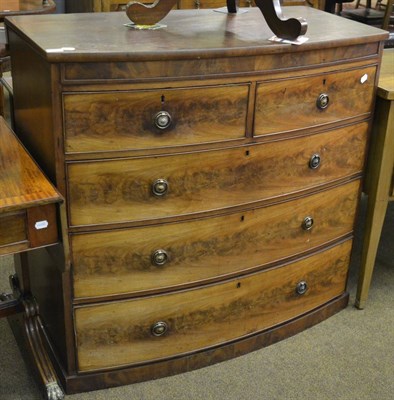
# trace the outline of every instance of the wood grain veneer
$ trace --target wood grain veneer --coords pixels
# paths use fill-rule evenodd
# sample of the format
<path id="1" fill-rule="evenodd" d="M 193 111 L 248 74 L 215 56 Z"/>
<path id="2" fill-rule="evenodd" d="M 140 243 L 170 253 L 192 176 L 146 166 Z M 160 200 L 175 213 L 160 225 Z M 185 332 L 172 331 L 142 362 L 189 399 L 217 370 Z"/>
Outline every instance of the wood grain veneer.
<path id="1" fill-rule="evenodd" d="M 271 263 L 275 260 L 281 260 L 318 247 L 351 233 L 354 222 L 360 184 L 358 180 L 346 185 L 271 207 L 265 208 L 195 221 L 97 233 L 72 235 L 75 297 L 94 297 L 155 290 L 178 286 L 202 284 L 204 280 L 217 280 L 229 275 L 244 274 L 252 270 Z M 164 249 L 170 258 L 165 265 L 155 265 L 150 258 L 156 249 Z M 302 228 L 303 221 L 308 215 L 314 218 L 314 227 L 308 231 Z"/>
<path id="2" fill-rule="evenodd" d="M 145 380 L 187 371 L 246 353 L 289 336 L 329 317 L 347 305 L 346 283 L 355 215 L 358 205 L 377 82 L 385 32 L 307 7 L 290 7 L 283 10 L 286 16 L 307 18 L 309 40 L 300 47 L 268 41 L 272 35 L 259 10 L 251 8 L 247 13 L 231 16 L 210 10 L 172 11 L 163 21 L 166 29 L 145 31 L 128 29 L 126 13 L 101 13 L 13 18 L 6 20 L 13 66 L 16 133 L 66 199 L 58 217 L 63 240 L 55 247 L 28 252 L 18 268 L 23 286 L 37 300 L 40 322 L 35 325 L 44 348 L 42 360 L 52 360 L 66 392 L 73 393 Z M 168 110 L 173 118 L 173 125 L 159 134 L 152 125 L 152 113 Z M 168 180 L 169 192 L 160 198 L 152 194 L 152 183 L 157 179 Z M 170 259 L 164 266 L 152 266 L 151 255 L 157 249 L 167 250 Z M 151 325 L 166 320 L 170 330 L 161 337 L 152 337 Z M 327 110 L 316 109 L 316 97 L 325 92 L 331 98 Z M 309 288 L 304 295 L 296 295 L 296 285 L 305 280 Z M 311 231 L 301 228 L 305 216 L 315 219 Z M 319 155 L 321 163 L 315 170 L 309 166 L 313 155 Z M 64 46 L 75 50 L 57 51 Z"/>
<path id="3" fill-rule="evenodd" d="M 203 349 L 230 341 L 270 327 L 300 315 L 339 295 L 344 291 L 348 265 L 351 240 L 344 244 L 333 248 L 322 254 L 304 259 L 294 264 L 212 286 L 143 299 L 82 307 L 75 310 L 79 371 L 86 371 L 115 366 L 161 359 Z M 154 337 L 151 332 L 151 326 L 158 321 L 168 322 L 169 331 L 162 337 Z M 298 295 L 295 290 L 297 283 L 303 280 L 307 282 L 309 288 L 305 295 Z"/>
<path id="4" fill-rule="evenodd" d="M 55 203 L 61 202 L 62 198 L 54 187 L 47 179 L 1 116 L 0 118 L 0 248 L 0 255 L 16 253 L 32 248 L 55 243 L 58 239 L 55 211 Z M 42 222 L 47 225 L 43 227 L 36 226 Z"/>
<path id="5" fill-rule="evenodd" d="M 148 149 L 154 147 L 166 147 L 197 143 L 204 143 L 243 138 L 245 135 L 249 85 L 225 85 L 221 86 L 186 88 L 182 89 L 123 92 L 110 92 L 64 95 L 65 130 L 66 140 L 66 152 L 102 151 L 134 149 Z M 169 113 L 172 119 L 171 124 L 167 129 L 161 130 L 155 126 L 154 117 L 158 112 L 163 110 Z M 216 132 L 213 137 L 212 131 Z"/>
<path id="6" fill-rule="evenodd" d="M 368 125 L 361 123 L 325 133 L 309 136 L 259 145 L 212 151 L 146 158 L 68 163 L 70 221 L 72 226 L 131 221 L 137 221 L 191 214 L 204 211 L 211 211 L 243 205 L 297 193 L 308 188 L 337 180 L 345 176 L 349 177 L 360 173 L 363 167 Z M 155 179 L 165 178 L 169 184 L 168 194 L 160 198 L 153 195 L 151 187 Z M 310 169 L 308 163 L 314 153 L 320 153 L 323 161 L 320 168 L 316 170 Z"/>
<path id="7" fill-rule="evenodd" d="M 368 67 L 336 73 L 313 75 L 292 80 L 288 79 L 275 80 L 258 84 L 257 89 L 255 124 L 255 136 L 264 135 L 272 133 L 297 130 L 344 120 L 360 115 L 371 113 L 374 97 L 374 90 L 376 67 Z M 327 94 L 329 98 L 328 108 L 320 110 L 316 105 L 320 94 Z"/>

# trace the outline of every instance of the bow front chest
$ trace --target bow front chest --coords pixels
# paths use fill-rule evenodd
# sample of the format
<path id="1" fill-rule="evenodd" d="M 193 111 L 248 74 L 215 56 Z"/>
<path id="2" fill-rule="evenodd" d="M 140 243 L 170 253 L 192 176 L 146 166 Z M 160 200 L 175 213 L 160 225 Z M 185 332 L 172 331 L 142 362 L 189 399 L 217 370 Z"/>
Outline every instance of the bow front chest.
<path id="1" fill-rule="evenodd" d="M 17 17 L 7 20 L 14 82 L 15 131 L 65 199 L 58 212 L 58 225 L 62 240 L 58 245 L 32 251 L 19 261 L 29 273 L 29 290 L 39 306 L 39 322 L 32 335 L 44 343 L 42 351 L 49 360 L 39 361 L 51 370 L 68 393 L 119 385 L 186 371 L 243 354 L 287 337 L 325 319 L 347 305 L 346 285 L 353 231 L 365 161 L 384 32 L 309 8 L 293 7 L 283 9 L 288 16 L 304 17 L 308 22 L 307 42 L 299 46 L 268 41 L 272 35 L 258 8 L 233 16 L 209 10 L 173 11 L 163 21 L 164 29 L 140 31 L 124 26 L 128 21 L 125 13 L 114 13 Z"/>

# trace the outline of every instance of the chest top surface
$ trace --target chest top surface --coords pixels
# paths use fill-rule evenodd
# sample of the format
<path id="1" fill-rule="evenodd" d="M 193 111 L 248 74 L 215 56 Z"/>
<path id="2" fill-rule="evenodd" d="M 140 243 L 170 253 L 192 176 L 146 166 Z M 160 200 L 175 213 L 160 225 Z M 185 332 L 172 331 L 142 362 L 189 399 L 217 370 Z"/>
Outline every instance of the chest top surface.
<path id="1" fill-rule="evenodd" d="M 268 27 L 259 9 L 251 8 L 245 13 L 232 16 L 209 9 L 201 10 L 174 10 L 160 22 L 167 27 L 157 30 L 134 30 L 123 25 L 129 22 L 125 13 L 97 13 L 63 14 L 15 17 L 7 18 L 6 23 L 9 28 L 28 40 L 33 47 L 50 62 L 75 62 L 100 61 L 104 58 L 108 61 L 123 61 L 207 58 L 223 56 L 230 57 L 294 52 L 367 43 L 385 39 L 387 32 L 308 7 L 284 7 L 284 17 L 303 17 L 308 21 L 307 42 L 300 46 L 274 43 L 268 40 L 273 34 Z M 71 51 L 60 51 L 55 49 L 75 48 Z"/>

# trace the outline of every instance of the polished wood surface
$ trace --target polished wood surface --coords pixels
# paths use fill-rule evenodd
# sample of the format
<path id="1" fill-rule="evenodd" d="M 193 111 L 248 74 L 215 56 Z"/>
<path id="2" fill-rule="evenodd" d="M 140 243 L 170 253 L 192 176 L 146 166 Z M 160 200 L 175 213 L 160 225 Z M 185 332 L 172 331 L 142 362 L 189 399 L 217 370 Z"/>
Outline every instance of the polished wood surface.
<path id="1" fill-rule="evenodd" d="M 0 247 L 0 256 L 21 253 L 23 258 L 25 251 L 58 243 L 58 236 L 55 203 L 61 202 L 62 198 L 57 191 L 47 179 L 18 139 L 5 122 L 0 116 Z M 0 318 L 12 316 L 17 313 L 22 313 L 27 320 L 32 316 L 32 310 L 28 308 L 28 294 L 20 292 L 16 286 L 17 279 L 11 276 L 10 280 L 13 293 L 0 295 Z M 21 276 L 22 287 L 27 277 Z"/>
<path id="2" fill-rule="evenodd" d="M 294 18 L 284 18 L 279 0 L 271 0 L 265 1 L 259 0 L 255 0 L 255 4 L 260 10 L 264 17 L 265 21 L 275 35 L 282 39 L 291 40 L 295 40 L 306 33 L 308 24 L 306 20 L 302 17 Z M 134 1 L 127 3 L 126 8 L 126 14 L 133 24 L 141 28 L 146 29 L 160 23 L 176 4 L 177 0 L 157 0 L 150 4 L 144 4 L 140 2 Z M 227 13 L 228 15 L 235 16 L 239 10 L 238 0 L 226 0 L 226 6 L 222 8 L 221 12 Z"/>
<path id="3" fill-rule="evenodd" d="M 62 240 L 58 245 L 27 252 L 18 270 L 23 286 L 36 298 L 34 339 L 43 338 L 66 392 L 78 392 L 144 380 L 190 370 L 239 355 L 289 336 L 332 315 L 347 305 L 346 283 L 354 216 L 357 208 L 371 123 L 371 102 L 362 107 L 351 88 L 340 93 L 358 107 L 354 112 L 338 109 L 338 86 L 357 81 L 367 69 L 369 76 L 360 96 L 370 97 L 377 82 L 382 45 L 387 33 L 305 7 L 287 9 L 291 15 L 308 18 L 310 40 L 300 47 L 269 42 L 272 33 L 257 10 L 233 17 L 207 10 L 169 12 L 164 30 L 140 32 L 122 26 L 128 21 L 124 13 L 109 13 L 11 18 L 7 20 L 13 64 L 16 132 L 67 201 L 58 211 Z M 317 102 L 294 96 L 293 101 L 306 106 L 281 105 L 279 95 L 275 95 L 276 111 L 290 122 L 302 115 L 302 127 L 287 129 L 277 116 L 275 132 L 259 134 L 264 125 L 256 108 L 258 88 L 288 81 L 283 87 L 291 94 L 293 85 L 308 86 L 309 79 L 315 81 L 320 95 L 324 79 L 332 104 L 320 113 L 323 123 L 306 111 Z M 171 328 L 167 337 L 150 337 L 150 326 L 162 316 L 198 327 L 188 332 Z M 169 111 L 176 124 L 159 134 L 152 133 L 152 101 L 163 111 Z M 232 333 L 225 323 L 236 315 L 229 312 L 241 292 L 246 304 L 260 310 L 256 319 L 251 308 L 244 307 Z M 165 196 L 153 196 L 152 185 L 157 179 L 166 179 L 170 188 Z M 295 286 L 307 274 L 312 285 L 305 295 L 295 296 Z M 152 253 L 162 255 L 166 250 L 170 261 L 163 266 L 152 265 Z M 205 315 L 216 317 L 205 321 L 188 306 L 195 302 Z M 137 304 L 155 319 L 152 323 L 140 317 Z M 320 155 L 321 164 L 315 169 L 310 168 L 311 156 Z M 256 304 L 262 293 L 272 296 L 273 302 Z M 315 219 L 311 230 L 299 227 L 311 221 L 308 217 Z M 169 346 L 159 346 L 157 339 L 169 340 Z M 217 338 L 222 326 L 226 327 L 222 338 Z M 328 30 L 320 29 L 323 16 Z M 123 334 L 130 328 L 131 342 Z M 271 109 L 266 125 L 276 112 Z"/>
<path id="4" fill-rule="evenodd" d="M 202 77 L 219 78 L 230 71 L 233 77 L 240 77 L 244 80 L 245 75 L 259 74 L 262 78 L 269 71 L 278 73 L 286 64 L 284 76 L 291 71 L 292 76 L 303 75 L 303 71 L 296 68 L 305 65 L 312 66 L 317 68 L 322 67 L 322 60 L 326 61 L 328 65 L 332 64 L 331 69 L 335 71 L 337 63 L 345 60 L 349 57 L 360 60 L 364 58 L 373 58 L 378 52 L 378 46 L 376 42 L 363 44 L 350 44 L 349 46 L 329 47 L 302 52 L 278 54 L 261 54 L 244 57 L 233 58 L 224 56 L 214 57 L 214 63 L 211 58 L 189 59 L 185 60 L 169 59 L 150 61 L 118 61 L 97 63 L 91 62 L 76 63 L 72 62 L 64 64 L 62 71 L 62 78 L 69 84 L 92 83 L 90 84 L 107 83 L 109 79 L 113 83 L 118 83 L 123 85 L 129 82 L 144 82 L 146 86 L 153 81 L 160 86 L 165 86 L 155 81 L 161 79 L 168 85 L 175 85 L 177 81 L 182 81 L 189 78 L 194 79 Z M 325 67 L 323 72 L 328 72 L 331 68 Z M 265 40 L 261 41 L 261 45 L 266 44 Z M 192 84 L 199 85 L 197 80 Z M 268 48 L 273 49 L 270 43 Z"/>
<path id="5" fill-rule="evenodd" d="M 0 255 L 11 254 L 38 247 L 58 242 L 57 224 L 55 210 L 55 204 L 63 200 L 55 188 L 48 180 L 8 126 L 0 116 L 0 165 L 1 169 L 0 182 Z"/>
<path id="6" fill-rule="evenodd" d="M 66 147 L 66 153 L 137 149 L 146 149 L 157 147 L 166 147 L 226 140 L 239 139 L 245 137 L 249 85 L 236 85 L 210 86 L 205 87 L 155 90 L 150 91 L 110 92 L 91 94 L 72 94 L 63 96 L 65 117 Z M 170 126 L 165 129 L 159 129 L 155 124 L 155 115 L 161 111 L 168 112 L 172 120 Z M 211 135 L 211 130 L 215 130 L 215 135 Z"/>
<path id="7" fill-rule="evenodd" d="M 81 307 L 75 309 L 76 327 L 76 338 L 78 353 L 78 370 L 86 371 L 164 358 L 213 347 L 232 340 L 250 335 L 249 333 L 263 330 L 296 317 L 342 294 L 345 287 L 351 240 L 320 254 L 306 258 L 293 264 L 234 280 L 226 281 L 220 284 L 199 289 L 173 293 L 165 295 L 114 303 Z M 155 337 L 151 332 L 151 326 L 159 320 L 168 323 L 168 332 L 161 337 Z M 301 280 L 307 282 L 308 289 L 304 295 L 297 294 L 296 287 Z"/>
<path id="8" fill-rule="evenodd" d="M 277 132 L 290 131 L 331 123 L 370 113 L 373 105 L 376 67 L 367 67 L 369 68 L 350 69 L 344 72 L 313 75 L 295 80 L 286 79 L 258 84 L 257 90 L 255 124 L 255 135 L 264 135 Z M 320 94 L 327 94 L 329 99 L 327 108 L 321 109 L 316 105 Z M 364 76 L 365 82 L 361 81 Z"/>
<path id="9" fill-rule="evenodd" d="M 69 14 L 60 15 L 55 19 L 45 15 L 28 18 L 12 17 L 9 21 L 17 32 L 27 30 L 29 34 L 27 39 L 44 58 L 52 62 L 72 61 L 83 62 L 104 61 L 137 61 L 148 60 L 189 59 L 213 57 L 231 57 L 232 65 L 239 61 L 233 58 L 239 56 L 245 57 L 261 54 L 288 53 L 291 46 L 267 41 L 273 35 L 267 25 L 263 23 L 263 17 L 258 9 L 253 8 L 247 13 L 234 17 L 209 10 L 179 10 L 171 12 L 162 22 L 168 26 L 165 30 L 140 31 L 127 29 L 123 24 L 129 21 L 125 13 L 90 13 L 73 15 Z M 309 7 L 284 7 L 284 12 L 295 17 L 305 17 L 311 25 L 308 31 L 309 40 L 302 47 L 302 51 L 306 52 L 314 50 L 375 42 L 377 38 L 384 40 L 388 36 L 387 32 L 331 15 Z M 48 49 L 59 49 L 64 47 L 75 47 L 73 51 L 48 51 Z M 324 18 L 325 29 L 321 29 L 321 18 Z M 71 21 L 74 29 L 69 29 Z M 349 36 L 349 31 L 357 33 Z"/>
<path id="10" fill-rule="evenodd" d="M 145 26 L 153 26 L 159 23 L 171 10 L 175 5 L 177 0 L 157 0 L 149 4 L 145 4 L 135 1 L 129 2 L 126 6 L 126 14 L 133 24 Z"/>
<path id="11" fill-rule="evenodd" d="M 2 213 L 24 209 L 28 207 L 42 205 L 59 201 L 60 197 L 57 191 L 44 175 L 6 124 L 3 118 L 0 117 L 0 164 L 2 172 L 0 176 L 0 212 Z"/>
<path id="12" fill-rule="evenodd" d="M 0 218 L 1 223 L 0 226 L 0 247 L 10 242 L 18 242 L 23 240 L 26 238 L 25 221 L 24 216 L 24 212 L 15 212 L 13 213 L 7 213 L 3 215 L 1 213 Z"/>
<path id="13" fill-rule="evenodd" d="M 384 51 L 377 93 L 376 110 L 372 140 L 369 156 L 365 190 L 368 195 L 368 202 L 361 265 L 355 305 L 361 310 L 365 307 L 371 282 L 380 238 L 387 208 L 388 201 L 394 200 L 393 184 L 394 180 L 394 65 L 394 49 L 385 49 Z"/>
<path id="14" fill-rule="evenodd" d="M 198 212 L 210 212 L 247 205 L 253 207 L 252 203 L 274 201 L 283 196 L 294 195 L 315 187 L 334 182 L 345 177 L 353 177 L 362 172 L 367 136 L 368 124 L 362 123 L 325 133 L 293 139 L 289 142 L 278 141 L 265 144 L 238 148 L 147 158 L 111 160 L 106 161 L 69 163 L 67 171 L 69 188 L 70 226 L 77 226 L 139 221 L 192 215 Z M 169 186 L 168 193 L 160 198 L 152 194 L 152 186 L 156 180 L 165 178 Z M 309 167 L 309 160 L 316 153 L 320 153 L 323 160 L 320 168 L 313 170 Z"/>
<path id="15" fill-rule="evenodd" d="M 219 217 L 180 223 L 88 234 L 72 235 L 75 297 L 95 297 L 153 290 L 167 290 L 171 287 L 200 284 L 204 281 L 217 280 L 230 275 L 246 273 L 270 264 L 274 260 L 283 260 L 321 246 L 338 238 L 351 234 L 358 200 L 359 180 L 334 189 L 267 208 L 256 209 Z M 168 261 L 163 265 L 157 265 L 152 260 L 153 252 L 162 248 L 168 255 Z M 310 215 L 315 221 L 312 230 L 306 230 L 302 227 L 304 219 Z"/>

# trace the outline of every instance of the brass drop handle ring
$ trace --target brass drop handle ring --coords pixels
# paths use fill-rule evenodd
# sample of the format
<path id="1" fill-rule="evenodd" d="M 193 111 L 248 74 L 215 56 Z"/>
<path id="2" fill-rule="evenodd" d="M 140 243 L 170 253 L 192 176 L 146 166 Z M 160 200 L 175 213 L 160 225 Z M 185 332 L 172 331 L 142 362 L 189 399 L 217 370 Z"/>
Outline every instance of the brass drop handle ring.
<path id="1" fill-rule="evenodd" d="M 169 128 L 172 122 L 172 118 L 170 114 L 166 111 L 158 111 L 160 112 L 156 113 L 153 119 L 154 120 L 154 124 L 158 129 L 163 130 Z"/>
<path id="2" fill-rule="evenodd" d="M 306 231 L 311 230 L 314 224 L 314 221 L 312 217 L 310 216 L 306 216 L 308 217 L 305 217 L 302 223 L 302 229 Z"/>
<path id="3" fill-rule="evenodd" d="M 301 295 L 305 294 L 308 289 L 308 283 L 307 285 L 306 281 L 300 281 L 296 286 L 296 293 L 300 295 Z"/>
<path id="4" fill-rule="evenodd" d="M 167 180 L 165 179 L 157 179 L 153 182 L 152 187 L 152 192 L 154 196 L 160 197 L 165 196 L 168 192 L 169 188 L 169 184 Z"/>
<path id="5" fill-rule="evenodd" d="M 317 107 L 321 110 L 323 110 L 327 108 L 329 104 L 329 98 L 328 94 L 324 93 L 323 93 L 319 95 L 316 101 L 316 103 Z"/>
<path id="6" fill-rule="evenodd" d="M 155 323 L 151 326 L 151 332 L 153 336 L 159 337 L 164 335 L 168 330 L 168 326 L 166 322 L 160 321 Z"/>
<path id="7" fill-rule="evenodd" d="M 320 167 L 321 163 L 321 157 L 318 153 L 312 155 L 309 161 L 309 168 L 312 169 L 316 169 Z"/>
<path id="8" fill-rule="evenodd" d="M 152 264 L 156 266 L 162 266 L 166 264 L 169 260 L 169 256 L 167 252 L 166 251 L 162 249 L 157 249 L 159 250 L 156 250 L 152 253 L 151 258 Z"/>

